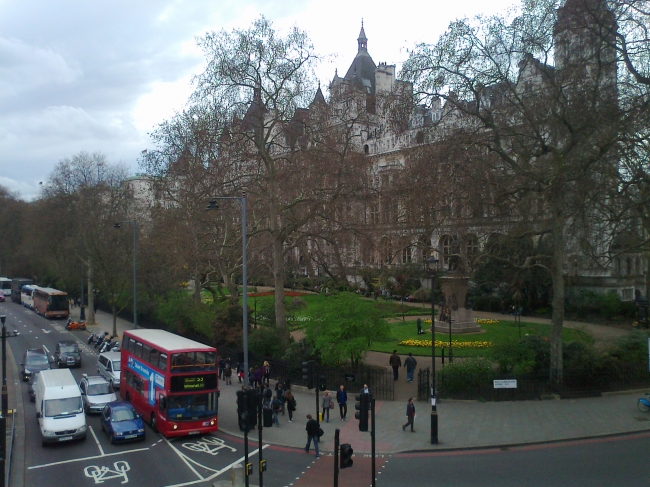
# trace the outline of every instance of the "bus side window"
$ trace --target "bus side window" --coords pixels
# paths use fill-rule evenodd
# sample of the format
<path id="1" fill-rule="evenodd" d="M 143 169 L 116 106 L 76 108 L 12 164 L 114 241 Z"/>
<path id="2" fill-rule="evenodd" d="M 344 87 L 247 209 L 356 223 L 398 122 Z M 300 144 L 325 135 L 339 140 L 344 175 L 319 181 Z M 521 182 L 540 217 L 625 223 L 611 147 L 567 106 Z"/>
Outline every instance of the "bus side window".
<path id="1" fill-rule="evenodd" d="M 145 362 L 149 362 L 150 353 L 151 351 L 151 347 L 145 344 L 144 346 L 143 344 L 142 357 Z"/>
<path id="2" fill-rule="evenodd" d="M 160 394 L 159 397 L 159 410 L 164 413 L 164 411 L 165 413 L 167 408 L 166 399 L 164 395 Z"/>
<path id="3" fill-rule="evenodd" d="M 159 352 L 157 349 L 153 348 L 151 350 L 149 361 L 153 366 L 157 367 L 159 363 Z"/>
<path id="4" fill-rule="evenodd" d="M 141 358 L 142 356 L 142 350 L 143 346 L 142 343 L 138 342 L 136 342 L 135 345 L 135 350 L 134 355 Z"/>
<path id="5" fill-rule="evenodd" d="M 134 352 L 135 348 L 135 341 L 133 338 L 129 337 L 128 347 L 127 350 L 132 353 Z"/>
<path id="6" fill-rule="evenodd" d="M 127 350 L 128 350 L 128 343 L 130 338 L 128 336 L 124 336 L 123 339 L 122 345 L 122 349 Z"/>
<path id="7" fill-rule="evenodd" d="M 159 363 L 158 361 L 158 366 L 161 371 L 166 371 L 167 367 L 167 361 L 168 357 L 167 354 L 161 353 L 160 352 Z"/>

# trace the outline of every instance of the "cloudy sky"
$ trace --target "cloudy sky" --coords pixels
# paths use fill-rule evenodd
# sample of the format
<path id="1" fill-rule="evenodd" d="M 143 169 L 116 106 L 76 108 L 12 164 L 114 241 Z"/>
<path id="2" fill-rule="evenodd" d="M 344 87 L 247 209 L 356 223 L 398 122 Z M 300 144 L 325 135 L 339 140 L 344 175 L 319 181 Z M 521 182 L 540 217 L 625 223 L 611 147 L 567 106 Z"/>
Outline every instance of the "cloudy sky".
<path id="1" fill-rule="evenodd" d="M 123 162 L 133 174 L 138 171 L 137 159 L 141 151 L 151 146 L 147 134 L 158 124 L 182 108 L 192 90 L 191 78 L 202 71 L 204 61 L 194 39 L 209 31 L 245 29 L 261 14 L 272 20 L 277 30 L 284 31 L 295 24 L 309 33 L 318 54 L 328 56 L 317 72 L 321 82 L 326 87 L 337 68 L 344 74 L 357 52 L 357 38 L 363 18 L 368 40 L 368 49 L 374 61 L 400 65 L 407 57 L 407 50 L 419 42 L 434 43 L 452 20 L 459 17 L 502 12 L 516 0 L 457 0 L 452 2 L 439 0 L 364 1 L 344 0 L 151 0 L 0 0 L 0 184 L 29 200 L 39 195 L 39 181 L 46 181 L 58 160 L 82 151 L 103 152 L 111 163 Z"/>

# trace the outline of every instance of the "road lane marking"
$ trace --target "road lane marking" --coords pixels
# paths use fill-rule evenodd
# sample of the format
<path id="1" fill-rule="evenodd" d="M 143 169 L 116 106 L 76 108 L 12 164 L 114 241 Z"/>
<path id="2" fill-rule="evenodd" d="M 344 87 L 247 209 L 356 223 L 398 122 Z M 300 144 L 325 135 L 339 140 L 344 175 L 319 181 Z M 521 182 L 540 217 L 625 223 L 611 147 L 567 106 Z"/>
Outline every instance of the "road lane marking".
<path id="1" fill-rule="evenodd" d="M 113 464 L 115 470 L 111 470 L 109 467 L 103 466 L 99 467 L 94 465 L 86 467 L 84 470 L 86 477 L 93 478 L 96 484 L 102 483 L 106 480 L 121 478 L 125 479 L 120 483 L 123 484 L 128 483 L 129 480 L 126 474 L 130 469 L 130 465 L 124 461 L 118 461 Z"/>
<path id="2" fill-rule="evenodd" d="M 44 344 L 42 347 L 46 352 L 47 353 L 49 354 L 50 352 L 46 346 Z"/>
<path id="3" fill-rule="evenodd" d="M 104 456 L 104 452 L 98 439 L 92 427 L 91 426 L 87 427 L 89 428 L 91 432 L 93 437 L 95 440 L 101 455 Z"/>
<path id="4" fill-rule="evenodd" d="M 39 465 L 28 467 L 28 470 L 43 468 L 47 467 L 79 462 L 108 457 L 124 454 L 145 451 L 150 449 L 146 447 L 137 449 L 129 450 L 106 454 L 68 460 Z"/>
<path id="5" fill-rule="evenodd" d="M 245 461 L 245 457 L 241 457 L 241 458 L 235 461 L 223 468 L 217 471 L 203 466 L 202 467 L 215 472 L 215 473 L 206 478 L 202 478 L 199 474 L 199 479 L 182 483 L 174 484 L 169 485 L 164 487 L 181 487 L 199 484 L 210 481 L 224 473 L 228 471 L 233 467 L 238 464 L 240 464 Z M 249 453 L 249 457 L 256 455 L 259 451 L 259 449 L 256 449 Z M 179 451 L 170 444 L 170 446 L 180 455 L 184 455 Z M 267 448 L 271 445 L 265 444 L 262 448 L 263 449 Z"/>

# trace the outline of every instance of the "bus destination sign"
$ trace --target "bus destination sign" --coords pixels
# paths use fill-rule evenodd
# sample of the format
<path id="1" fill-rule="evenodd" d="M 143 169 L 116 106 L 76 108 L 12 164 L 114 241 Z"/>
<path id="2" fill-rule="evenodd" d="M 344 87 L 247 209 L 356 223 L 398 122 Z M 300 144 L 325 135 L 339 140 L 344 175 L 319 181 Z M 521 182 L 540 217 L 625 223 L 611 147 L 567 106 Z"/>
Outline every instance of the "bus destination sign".
<path id="1" fill-rule="evenodd" d="M 185 392 L 216 388 L 217 382 L 217 378 L 216 374 L 194 374 L 196 375 L 178 376 L 171 376 L 171 392 Z"/>

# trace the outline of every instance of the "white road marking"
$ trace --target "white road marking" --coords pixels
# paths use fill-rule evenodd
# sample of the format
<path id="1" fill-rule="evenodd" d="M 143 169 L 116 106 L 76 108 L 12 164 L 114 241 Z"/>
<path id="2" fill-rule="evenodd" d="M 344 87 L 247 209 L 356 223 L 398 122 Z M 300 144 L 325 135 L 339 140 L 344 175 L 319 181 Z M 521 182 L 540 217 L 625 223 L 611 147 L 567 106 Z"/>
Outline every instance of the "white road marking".
<path id="1" fill-rule="evenodd" d="M 49 355 L 50 352 L 46 346 L 44 344 L 42 348 L 47 352 L 45 353 L 48 353 Z"/>
<path id="2" fill-rule="evenodd" d="M 108 467 L 104 466 L 100 467 L 96 466 L 89 466 L 84 469 L 84 472 L 87 477 L 93 478 L 96 484 L 102 483 L 106 480 L 121 478 L 125 479 L 120 484 L 124 484 L 129 482 L 126 472 L 130 470 L 130 467 L 128 463 L 124 461 L 118 461 L 113 464 L 115 470 L 112 470 Z"/>
<path id="3" fill-rule="evenodd" d="M 46 334 L 51 333 L 51 330 L 42 329 L 42 331 Z"/>
<path id="4" fill-rule="evenodd" d="M 87 427 L 89 428 L 91 432 L 93 437 L 95 440 L 101 455 L 103 456 L 104 454 L 103 448 L 102 448 L 100 443 L 92 427 L 91 426 Z"/>
<path id="5" fill-rule="evenodd" d="M 106 454 L 68 460 L 39 465 L 28 467 L 28 470 L 35 469 L 43 468 L 53 466 L 90 460 L 109 457 L 123 454 L 146 451 L 150 448 L 146 447 L 137 449 L 129 450 Z"/>

